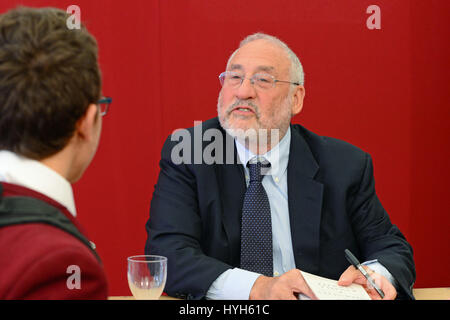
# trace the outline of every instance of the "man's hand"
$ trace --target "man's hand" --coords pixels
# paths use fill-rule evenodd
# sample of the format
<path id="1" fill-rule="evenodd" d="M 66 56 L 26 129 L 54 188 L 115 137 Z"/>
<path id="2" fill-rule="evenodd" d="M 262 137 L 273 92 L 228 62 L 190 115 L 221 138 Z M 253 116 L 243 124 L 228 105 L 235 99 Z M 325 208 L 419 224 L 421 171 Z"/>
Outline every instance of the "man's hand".
<path id="1" fill-rule="evenodd" d="M 252 287 L 250 294 L 250 300 L 297 300 L 298 294 L 302 293 L 302 294 L 306 295 L 312 299 L 317 299 L 305 281 L 299 269 L 293 269 L 278 277 L 259 276 Z"/>
<path id="2" fill-rule="evenodd" d="M 371 287 L 367 280 L 360 271 L 355 268 L 354 266 L 350 266 L 341 276 L 338 282 L 338 285 L 347 286 L 353 283 L 361 284 L 365 288 L 372 300 L 380 300 L 381 298 L 375 289 Z M 397 292 L 394 286 L 383 276 L 379 274 L 375 273 L 369 268 L 367 266 L 363 266 L 370 275 L 375 282 L 378 287 L 383 291 L 385 295 L 384 300 L 392 300 L 396 298 Z"/>

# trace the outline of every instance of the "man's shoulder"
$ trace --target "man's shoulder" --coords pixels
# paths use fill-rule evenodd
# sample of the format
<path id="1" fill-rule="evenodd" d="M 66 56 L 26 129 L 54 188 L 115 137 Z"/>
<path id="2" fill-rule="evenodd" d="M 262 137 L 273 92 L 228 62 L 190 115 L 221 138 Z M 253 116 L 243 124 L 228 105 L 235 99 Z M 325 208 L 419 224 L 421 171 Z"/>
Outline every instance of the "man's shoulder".
<path id="1" fill-rule="evenodd" d="M 86 246 L 70 234 L 54 226 L 43 223 L 27 223 L 0 227 L 0 257 L 6 264 L 0 263 L 0 268 L 12 279 L 20 278 L 21 282 L 13 287 L 14 283 L 6 280 L 0 281 L 5 289 L 0 291 L 0 296 L 14 299 L 27 297 L 40 299 L 47 297 L 55 299 L 70 297 L 76 298 L 78 294 L 80 297 L 104 299 L 107 294 L 107 280 L 102 266 Z M 71 266 L 77 267 L 82 273 L 82 281 L 87 290 L 77 290 L 80 292 L 73 292 L 66 287 L 66 280 L 72 271 Z M 91 293 L 91 287 L 99 288 L 97 293 Z M 17 252 L 21 253 L 19 258 Z"/>
<path id="2" fill-rule="evenodd" d="M 362 149 L 346 141 L 339 139 L 327 136 L 323 136 L 313 132 L 302 126 L 298 124 L 292 124 L 291 128 L 293 132 L 302 136 L 310 147 L 318 151 L 329 152 L 341 152 L 348 153 L 348 152 L 357 154 L 366 153 Z"/>
<path id="3" fill-rule="evenodd" d="M 55 226 L 46 223 L 37 222 L 33 223 L 24 223 L 5 226 L 0 229 L 0 246 L 4 245 L 9 250 L 16 251 L 35 258 L 41 257 L 44 252 L 53 252 L 54 255 L 70 253 L 79 257 L 86 256 L 86 260 L 96 262 L 96 258 L 82 242 L 67 232 Z"/>
<path id="4" fill-rule="evenodd" d="M 197 151 L 202 150 L 212 142 L 214 142 L 221 147 L 225 146 L 225 141 L 227 136 L 224 129 L 221 126 L 217 117 L 203 121 L 194 121 L 192 127 L 175 129 L 167 138 L 162 149 L 162 158 L 166 158 L 171 157 L 173 152 L 179 153 L 180 152 L 186 152 L 190 155 L 186 155 L 187 159 L 194 155 Z M 191 161 L 187 162 L 191 164 Z"/>
<path id="5" fill-rule="evenodd" d="M 310 150 L 315 160 L 321 167 L 328 166 L 348 167 L 353 165 L 364 166 L 369 154 L 360 148 L 346 141 L 328 136 L 322 136 L 313 132 L 298 124 L 291 125 L 292 135 L 303 138 Z"/>
<path id="6" fill-rule="evenodd" d="M 16 252 L 26 252 L 30 255 L 41 256 L 39 252 L 43 252 L 47 251 L 56 253 L 60 250 L 72 250 L 74 254 L 85 255 L 95 257 L 88 247 L 86 237 L 83 229 L 76 218 L 71 215 L 64 206 L 36 191 L 17 185 L 6 183 L 0 183 L 0 245 L 9 243 L 11 247 L 17 246 Z"/>

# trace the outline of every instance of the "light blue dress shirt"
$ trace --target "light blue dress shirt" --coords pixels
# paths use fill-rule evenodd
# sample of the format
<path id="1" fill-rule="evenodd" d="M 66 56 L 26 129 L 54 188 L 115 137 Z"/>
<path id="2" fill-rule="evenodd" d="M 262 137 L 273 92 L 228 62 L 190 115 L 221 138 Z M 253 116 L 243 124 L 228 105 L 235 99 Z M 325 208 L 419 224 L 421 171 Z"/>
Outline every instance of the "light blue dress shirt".
<path id="1" fill-rule="evenodd" d="M 255 155 L 236 140 L 235 143 L 239 158 L 244 167 L 246 183 L 248 187 L 249 179 L 249 171 L 246 165 L 249 160 L 255 157 L 264 158 L 271 163 L 271 167 L 267 174 L 267 176 L 263 178 L 262 183 L 268 195 L 271 210 L 272 226 L 273 248 L 273 276 L 279 276 L 288 271 L 296 268 L 293 252 L 291 234 L 288 203 L 287 176 L 287 168 L 289 156 L 291 136 L 290 127 L 287 132 L 280 142 L 272 149 L 264 155 Z M 245 300 L 249 299 L 249 294 L 254 283 L 260 274 L 238 268 L 226 270 L 211 285 L 206 295 L 206 299 L 228 300 L 226 299 L 241 300 Z M 375 260 L 364 263 L 376 272 L 386 277 L 393 283 L 393 279 L 389 272 L 379 263 Z"/>

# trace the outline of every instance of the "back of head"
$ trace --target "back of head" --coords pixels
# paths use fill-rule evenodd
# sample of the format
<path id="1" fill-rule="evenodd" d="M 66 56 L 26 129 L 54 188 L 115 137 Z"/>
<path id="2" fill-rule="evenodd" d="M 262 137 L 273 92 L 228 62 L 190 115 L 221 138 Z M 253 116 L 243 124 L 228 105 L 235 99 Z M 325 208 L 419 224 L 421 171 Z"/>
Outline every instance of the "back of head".
<path id="1" fill-rule="evenodd" d="M 65 22 L 69 15 L 64 11 L 53 8 L 42 8 L 38 9 L 21 7 L 0 15 L 0 149 L 8 150 L 29 158 L 39 160 L 50 156 L 63 149 L 73 135 L 77 121 L 84 115 L 90 103 L 96 103 L 101 93 L 101 77 L 97 59 L 97 45 L 95 40 L 83 26 L 79 29 L 69 30 Z"/>

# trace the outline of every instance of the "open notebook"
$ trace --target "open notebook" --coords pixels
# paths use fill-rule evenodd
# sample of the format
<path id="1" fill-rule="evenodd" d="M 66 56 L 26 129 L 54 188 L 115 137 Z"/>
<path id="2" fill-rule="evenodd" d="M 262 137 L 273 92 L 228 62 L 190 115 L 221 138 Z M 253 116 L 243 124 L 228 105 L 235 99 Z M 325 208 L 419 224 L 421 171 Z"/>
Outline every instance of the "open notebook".
<path id="1" fill-rule="evenodd" d="M 335 280 L 330 279 L 311 274 L 303 271 L 301 272 L 306 282 L 316 296 L 320 300 L 370 300 L 370 297 L 362 286 L 358 284 L 352 284 L 348 286 L 339 286 Z M 301 295 L 300 300 L 305 298 L 307 296 Z"/>

